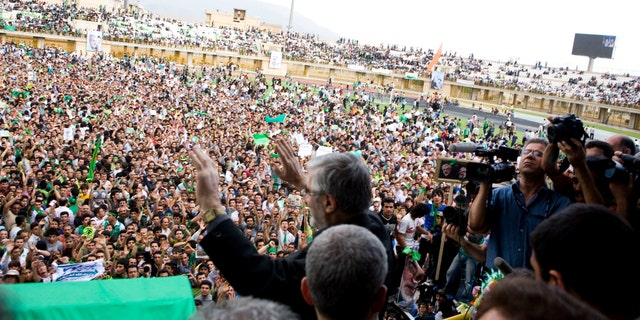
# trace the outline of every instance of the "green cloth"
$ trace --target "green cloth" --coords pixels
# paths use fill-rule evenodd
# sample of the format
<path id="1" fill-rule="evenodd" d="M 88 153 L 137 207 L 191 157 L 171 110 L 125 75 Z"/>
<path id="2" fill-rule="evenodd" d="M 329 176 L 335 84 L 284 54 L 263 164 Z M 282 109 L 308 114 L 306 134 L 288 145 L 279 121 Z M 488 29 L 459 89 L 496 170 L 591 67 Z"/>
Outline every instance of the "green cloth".
<path id="1" fill-rule="evenodd" d="M 45 283 L 30 283 L 7 285 L 0 287 L 0 293 L 3 298 L 3 305 L 14 320 L 39 319 L 45 318 L 49 320 L 85 320 L 94 319 L 143 320 L 172 319 L 181 320 L 188 319 L 196 311 L 190 284 L 187 277 L 160 277 L 156 278 L 148 278 Z M 39 297 L 49 297 L 49 298 L 34 299 L 35 291 Z M 82 297 L 75 300 L 69 297 Z M 67 297 L 56 299 L 50 297 Z"/>
<path id="2" fill-rule="evenodd" d="M 282 123 L 285 121 L 286 115 L 287 114 L 282 114 L 280 115 L 275 117 L 265 116 L 265 121 L 268 123 Z"/>
<path id="3" fill-rule="evenodd" d="M 255 145 L 257 146 L 262 145 L 268 145 L 269 143 L 269 138 L 268 134 L 254 134 L 253 136 Z"/>

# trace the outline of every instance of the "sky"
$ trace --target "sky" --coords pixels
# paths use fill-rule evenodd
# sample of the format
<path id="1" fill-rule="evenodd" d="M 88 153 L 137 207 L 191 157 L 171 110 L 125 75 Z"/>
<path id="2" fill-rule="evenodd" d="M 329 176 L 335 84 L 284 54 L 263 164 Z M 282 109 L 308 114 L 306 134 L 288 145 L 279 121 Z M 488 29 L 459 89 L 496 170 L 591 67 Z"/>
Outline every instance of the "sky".
<path id="1" fill-rule="evenodd" d="M 633 23 L 637 18 L 637 10 L 640 6 L 631 1 L 612 0 L 608 1 L 541 0 L 526 1 L 487 0 L 483 1 L 465 0 L 449 1 L 405 0 L 386 1 L 380 0 L 293 0 L 294 12 L 292 24 L 295 32 L 297 22 L 303 16 L 343 37 L 357 39 L 362 43 L 375 44 L 396 44 L 436 50 L 442 43 L 443 52 L 455 52 L 465 57 L 471 54 L 480 59 L 503 61 L 516 60 L 523 64 L 533 64 L 539 61 L 550 66 L 586 70 L 589 59 L 583 56 L 575 56 L 571 54 L 575 33 L 611 35 L 617 36 L 613 59 L 596 58 L 592 67 L 595 72 L 629 73 L 640 76 L 640 29 Z M 283 7 L 284 15 L 279 21 L 273 21 L 257 12 L 246 11 L 248 16 L 256 15 L 266 22 L 281 24 L 284 30 L 288 23 L 292 0 L 262 0 L 262 2 Z M 141 0 L 142 5 L 153 2 L 153 6 L 174 6 L 181 1 L 169 0 Z M 215 11 L 223 0 L 208 1 L 200 16 L 204 21 L 204 10 Z M 179 14 L 185 3 L 170 10 Z"/>

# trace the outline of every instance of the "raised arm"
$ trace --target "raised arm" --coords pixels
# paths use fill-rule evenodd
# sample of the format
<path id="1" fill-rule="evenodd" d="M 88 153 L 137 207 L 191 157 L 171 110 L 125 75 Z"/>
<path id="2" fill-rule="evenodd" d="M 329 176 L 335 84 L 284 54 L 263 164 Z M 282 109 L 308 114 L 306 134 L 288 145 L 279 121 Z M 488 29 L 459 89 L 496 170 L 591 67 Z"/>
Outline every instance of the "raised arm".
<path id="1" fill-rule="evenodd" d="M 574 170 L 574 173 L 578 179 L 586 204 L 597 204 L 604 205 L 605 203 L 604 199 L 598 189 L 587 165 L 585 151 L 581 143 L 576 139 L 572 137 L 572 143 L 568 143 L 564 141 L 558 142 L 558 148 L 564 153 L 565 153 Z"/>
<path id="2" fill-rule="evenodd" d="M 480 183 L 479 191 L 477 195 L 471 204 L 469 212 L 468 223 L 468 228 L 470 232 L 475 233 L 483 233 L 487 232 L 490 228 L 489 224 L 487 220 L 487 200 L 489 200 L 490 195 L 492 191 L 491 187 L 491 183 L 488 181 L 484 181 Z"/>
<path id="3" fill-rule="evenodd" d="M 296 188 L 300 190 L 306 188 L 306 180 L 304 171 L 296 154 L 290 142 L 282 138 L 275 139 L 275 150 L 280 157 L 272 160 L 271 167 L 275 174 L 283 180 L 291 184 Z"/>

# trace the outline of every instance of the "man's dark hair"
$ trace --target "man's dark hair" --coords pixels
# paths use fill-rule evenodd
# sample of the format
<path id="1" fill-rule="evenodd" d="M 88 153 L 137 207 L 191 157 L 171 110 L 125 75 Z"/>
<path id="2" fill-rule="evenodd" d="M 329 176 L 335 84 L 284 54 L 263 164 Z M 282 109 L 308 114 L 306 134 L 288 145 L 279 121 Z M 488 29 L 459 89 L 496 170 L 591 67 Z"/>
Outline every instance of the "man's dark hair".
<path id="1" fill-rule="evenodd" d="M 428 214 L 429 214 L 430 210 L 429 206 L 427 204 L 423 203 L 419 203 L 413 207 L 410 212 L 410 213 L 414 213 L 411 215 L 414 217 L 423 217 Z"/>
<path id="2" fill-rule="evenodd" d="M 51 229 L 47 229 L 46 235 L 47 237 L 50 236 L 55 235 L 55 236 L 59 235 L 59 230 L 55 228 L 49 228 Z"/>
<path id="3" fill-rule="evenodd" d="M 437 188 L 433 190 L 432 193 L 431 197 L 433 198 L 436 195 L 438 195 L 444 198 L 444 193 L 443 189 L 439 188 Z"/>
<path id="4" fill-rule="evenodd" d="M 118 259 L 116 263 L 116 265 L 119 265 L 128 266 L 128 259 L 127 259 L 121 258 L 123 259 Z"/>
<path id="5" fill-rule="evenodd" d="M 639 251 L 636 232 L 625 220 L 604 206 L 574 203 L 541 223 L 530 235 L 530 241 L 543 281 L 547 282 L 550 278 L 550 271 L 555 270 L 560 273 L 566 290 L 573 293 L 608 316 L 615 318 L 635 319 L 640 316 L 640 293 L 637 289 L 640 285 L 640 278 L 631 276 L 635 271 L 634 255 L 629 253 Z M 593 281 L 593 274 L 607 274 L 607 281 Z M 595 251 L 599 258 L 584 264 L 584 257 L 592 256 Z M 599 235 L 597 241 L 589 241 L 595 234 Z M 617 292 L 628 292 L 624 295 L 613 294 Z"/>
<path id="6" fill-rule="evenodd" d="M 207 280 L 203 280 L 200 282 L 200 286 L 204 285 L 208 285 L 210 287 L 208 288 L 213 288 L 213 285 L 211 281 Z"/>
<path id="7" fill-rule="evenodd" d="M 612 158 L 614 154 L 614 150 L 612 146 L 608 143 L 606 141 L 598 140 L 589 140 L 585 145 L 585 149 L 595 148 L 599 149 L 603 151 L 604 156 L 610 159 Z"/>
<path id="8" fill-rule="evenodd" d="M 24 216 L 18 215 L 17 217 L 16 215 L 15 222 L 18 227 L 19 226 L 26 222 L 26 217 Z"/>
<path id="9" fill-rule="evenodd" d="M 391 197 L 386 197 L 382 199 L 382 203 L 383 207 L 385 203 L 390 203 L 394 204 L 394 208 L 395 206 L 395 199 Z"/>

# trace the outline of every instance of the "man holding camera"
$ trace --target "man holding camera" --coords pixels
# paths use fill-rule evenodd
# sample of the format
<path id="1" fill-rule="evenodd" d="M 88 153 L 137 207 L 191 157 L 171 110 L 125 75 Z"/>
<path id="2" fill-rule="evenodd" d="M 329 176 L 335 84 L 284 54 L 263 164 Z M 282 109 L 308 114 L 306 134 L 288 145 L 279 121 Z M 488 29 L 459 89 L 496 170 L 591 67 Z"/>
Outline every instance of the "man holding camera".
<path id="1" fill-rule="evenodd" d="M 571 204 L 571 200 L 567 197 L 549 189 L 545 184 L 545 176 L 542 164 L 543 155 L 549 143 L 546 139 L 535 138 L 527 141 L 521 152 L 521 157 L 517 167 L 519 174 L 518 180 L 512 184 L 491 190 L 491 181 L 481 181 L 478 194 L 471 205 L 469 213 L 468 224 L 469 232 L 481 234 L 491 231 L 491 236 L 487 247 L 486 266 L 490 268 L 496 268 L 493 262 L 496 257 L 501 257 L 514 268 L 522 267 L 531 269 L 529 258 L 531 254 L 531 249 L 528 242 L 529 235 L 542 221 Z"/>

